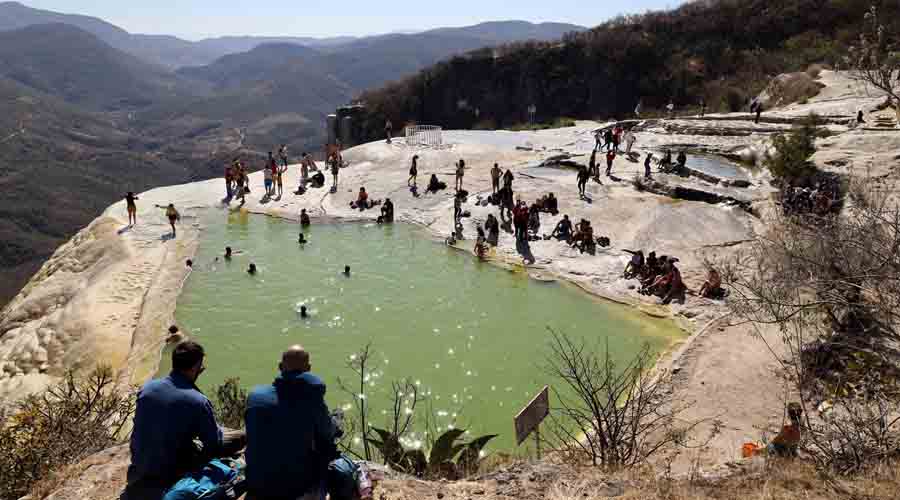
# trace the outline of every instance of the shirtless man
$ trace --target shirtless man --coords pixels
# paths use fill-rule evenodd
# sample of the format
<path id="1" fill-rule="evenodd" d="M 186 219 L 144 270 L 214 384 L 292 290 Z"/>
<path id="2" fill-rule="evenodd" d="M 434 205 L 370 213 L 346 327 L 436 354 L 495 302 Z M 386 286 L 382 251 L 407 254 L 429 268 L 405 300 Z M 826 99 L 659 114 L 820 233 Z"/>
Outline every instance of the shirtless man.
<path id="1" fill-rule="evenodd" d="M 722 282 L 721 277 L 717 270 L 710 266 L 708 270 L 708 274 L 707 279 L 704 283 L 699 292 L 700 297 L 709 298 L 720 292 Z"/>
<path id="2" fill-rule="evenodd" d="M 579 193 L 581 199 L 585 199 L 585 193 L 586 185 L 590 177 L 590 172 L 589 174 L 588 168 L 582 165 L 579 168 L 577 175 L 577 185 Z"/>
<path id="3" fill-rule="evenodd" d="M 463 179 L 465 172 L 465 161 L 462 159 L 460 159 L 456 166 L 456 191 L 462 190 L 463 184 Z"/>
<path id="4" fill-rule="evenodd" d="M 502 175 L 502 171 L 496 162 L 490 172 L 492 183 L 492 194 L 496 194 L 500 188 L 500 179 Z"/>
<path id="5" fill-rule="evenodd" d="M 564 241 L 569 242 L 572 238 L 572 224 L 568 216 L 569 215 L 564 215 L 562 220 L 559 221 L 559 222 L 553 231 L 551 237 L 555 238 L 560 241 Z"/>

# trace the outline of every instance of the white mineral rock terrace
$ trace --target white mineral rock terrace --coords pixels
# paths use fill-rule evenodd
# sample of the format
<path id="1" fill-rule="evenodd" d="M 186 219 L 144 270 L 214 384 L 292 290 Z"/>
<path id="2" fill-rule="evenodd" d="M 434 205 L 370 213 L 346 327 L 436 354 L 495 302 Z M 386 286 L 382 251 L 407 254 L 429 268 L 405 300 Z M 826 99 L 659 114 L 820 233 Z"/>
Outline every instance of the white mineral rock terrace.
<path id="1" fill-rule="evenodd" d="M 655 298 L 642 297 L 621 274 L 630 257 L 622 249 L 642 249 L 680 258 L 679 266 L 690 289 L 697 291 L 705 278 L 704 258 L 729 256 L 764 229 L 764 221 L 736 207 L 677 200 L 635 190 L 630 181 L 644 166 L 618 157 L 613 172 L 617 179 L 587 185 L 592 204 L 578 198 L 574 170 L 537 166 L 543 159 L 566 151 L 584 164 L 593 142 L 592 131 L 605 124 L 582 122 L 571 128 L 526 133 L 461 131 L 445 133 L 443 149 L 410 149 L 400 141 L 365 144 L 344 152 L 351 165 L 341 172 L 339 192 L 330 196 L 327 187 L 294 196 L 300 168 L 292 166 L 286 176 L 284 198 L 262 203 L 262 173 L 251 175 L 252 191 L 244 207 L 222 205 L 225 189 L 223 179 L 155 189 L 139 195 L 137 227 L 128 230 L 124 202 L 116 203 L 60 248 L 0 315 L 0 397 L 10 401 L 48 386 L 68 369 L 89 369 L 101 361 L 119 370 L 121 383 L 139 384 L 155 372 L 181 287 L 188 273 L 184 262 L 196 252 L 201 215 L 207 210 L 239 210 L 293 219 L 306 207 L 316 224 L 326 220 L 373 219 L 379 211 L 358 212 L 348 206 L 363 185 L 374 199 L 392 198 L 398 221 L 421 225 L 442 241 L 451 231 L 452 190 L 414 198 L 406 186 L 411 155 L 419 154 L 419 185 L 423 190 L 432 172 L 453 187 L 453 163 L 463 157 L 468 165 L 463 187 L 470 191 L 462 250 L 472 251 L 476 225 L 497 208 L 476 206 L 475 200 L 490 193 L 489 170 L 495 162 L 514 171 L 516 196 L 529 202 L 551 191 L 560 199 L 560 215 L 592 220 L 596 235 L 609 236 L 612 245 L 593 256 L 579 254 L 560 242 L 531 242 L 535 262 L 526 266 L 533 276 L 567 279 L 594 293 L 640 308 L 650 314 L 673 317 L 693 335 L 660 366 L 677 368 L 678 397 L 693 402 L 687 418 L 719 418 L 726 426 L 699 461 L 705 467 L 738 457 L 741 442 L 757 439 L 761 428 L 781 417 L 782 388 L 772 368 L 776 363 L 767 347 L 743 327 L 731 327 L 721 318 L 728 312 L 723 304 L 689 295 L 685 305 L 660 306 Z M 659 150 L 667 146 L 753 158 L 767 150 L 769 134 L 791 128 L 787 123 L 753 125 L 746 113 L 659 121 L 637 135 L 636 151 Z M 828 127 L 835 135 L 820 141 L 816 161 L 820 167 L 850 174 L 897 178 L 900 131 L 857 129 L 834 123 Z M 824 71 L 820 80 L 828 86 L 808 103 L 766 112 L 762 117 L 799 118 L 810 112 L 853 119 L 858 109 L 871 111 L 884 99 L 839 74 Z M 754 202 L 754 213 L 765 213 L 771 191 L 765 175 L 757 173 L 742 196 Z M 512 235 L 501 231 L 500 245 L 490 260 L 504 266 L 523 266 Z M 183 216 L 176 239 L 169 239 L 164 212 L 153 205 L 174 203 Z M 549 233 L 560 218 L 542 214 L 540 231 Z M 691 178 L 689 185 L 712 191 L 710 184 Z M 778 335 L 763 331 L 772 345 L 778 347 Z M 657 173 L 657 179 L 677 180 Z"/>

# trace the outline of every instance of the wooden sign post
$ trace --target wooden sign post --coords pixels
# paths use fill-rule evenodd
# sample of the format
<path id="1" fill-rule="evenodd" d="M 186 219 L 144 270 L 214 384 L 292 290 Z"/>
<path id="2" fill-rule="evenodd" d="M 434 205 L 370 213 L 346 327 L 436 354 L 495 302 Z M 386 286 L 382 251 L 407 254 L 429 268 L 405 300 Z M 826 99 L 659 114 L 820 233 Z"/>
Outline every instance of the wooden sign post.
<path id="1" fill-rule="evenodd" d="M 521 445 L 529 436 L 534 432 L 536 443 L 537 458 L 541 459 L 540 436 L 539 427 L 541 423 L 549 414 L 549 386 L 545 386 L 538 395 L 533 398 L 519 413 L 514 420 L 515 429 L 516 433 L 517 445 Z"/>

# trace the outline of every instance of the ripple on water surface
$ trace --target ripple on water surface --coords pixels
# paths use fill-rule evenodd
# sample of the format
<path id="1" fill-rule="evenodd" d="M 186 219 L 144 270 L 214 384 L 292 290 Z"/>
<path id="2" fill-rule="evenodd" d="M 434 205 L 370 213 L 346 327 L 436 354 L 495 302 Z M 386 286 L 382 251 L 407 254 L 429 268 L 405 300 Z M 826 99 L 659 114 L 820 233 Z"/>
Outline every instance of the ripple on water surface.
<path id="1" fill-rule="evenodd" d="M 296 244 L 297 224 L 262 216 L 227 217 L 216 212 L 206 217 L 194 270 L 179 299 L 176 316 L 180 326 L 205 345 L 208 367 L 199 384 L 207 392 L 227 378 L 239 376 L 244 387 L 272 382 L 282 349 L 298 342 L 311 352 L 313 370 L 328 383 L 328 400 L 332 407 L 349 407 L 353 396 L 341 392 L 336 379 L 353 377 L 346 364 L 352 354 L 371 341 L 376 353 L 366 380 L 377 426 L 393 380 L 409 377 L 422 394 L 429 394 L 441 425 L 470 429 L 472 434 L 501 433 L 493 448 L 513 447 L 512 417 L 548 380 L 542 373 L 549 328 L 597 341 L 623 359 L 637 352 L 645 341 L 662 351 L 680 334 L 671 323 L 646 318 L 624 308 L 599 301 L 569 285 L 537 282 L 520 273 L 501 270 L 431 241 L 416 228 L 407 225 L 381 226 L 350 224 L 313 226 L 306 231 L 309 243 L 302 247 Z M 240 252 L 230 262 L 216 261 L 226 245 Z M 255 277 L 244 272 L 252 261 L 260 270 Z M 306 306 L 309 318 L 301 318 L 300 307 Z M 343 275 L 344 265 L 352 267 L 350 277 Z"/>

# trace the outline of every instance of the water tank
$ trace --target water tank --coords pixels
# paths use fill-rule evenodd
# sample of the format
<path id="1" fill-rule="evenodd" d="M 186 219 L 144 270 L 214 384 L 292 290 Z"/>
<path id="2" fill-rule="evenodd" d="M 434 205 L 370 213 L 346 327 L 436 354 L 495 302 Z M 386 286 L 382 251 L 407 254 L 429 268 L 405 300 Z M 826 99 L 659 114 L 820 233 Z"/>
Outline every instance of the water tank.
<path id="1" fill-rule="evenodd" d="M 340 135 L 341 141 L 344 147 L 349 147 L 354 144 L 353 139 L 353 120 L 351 116 L 344 116 L 340 122 Z"/>
<path id="2" fill-rule="evenodd" d="M 327 144 L 335 144 L 337 137 L 337 126 L 338 120 L 336 114 L 329 114 L 326 119 L 327 139 Z"/>

